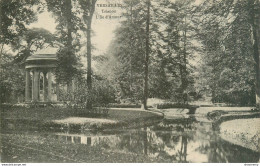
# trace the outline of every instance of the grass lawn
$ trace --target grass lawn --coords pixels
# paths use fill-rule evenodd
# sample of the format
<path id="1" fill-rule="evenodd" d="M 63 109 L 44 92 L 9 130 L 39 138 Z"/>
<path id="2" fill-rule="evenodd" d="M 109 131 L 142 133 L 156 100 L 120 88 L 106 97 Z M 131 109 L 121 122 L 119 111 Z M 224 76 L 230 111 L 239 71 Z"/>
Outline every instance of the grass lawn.
<path id="1" fill-rule="evenodd" d="M 10 109 L 1 110 L 1 118 L 8 119 L 21 119 L 38 120 L 42 120 L 46 121 L 51 120 L 60 120 L 65 118 L 78 116 L 82 116 L 83 115 L 85 110 L 78 110 L 66 108 L 8 108 Z M 107 116 L 101 118 L 116 120 L 121 121 L 130 121 L 137 118 L 147 118 L 156 116 L 156 115 L 150 112 L 142 111 L 136 111 L 129 109 L 130 110 L 125 109 L 119 110 L 109 109 L 108 114 Z M 137 110 L 139 109 L 134 109 Z"/>
<path id="2" fill-rule="evenodd" d="M 133 124 L 136 122 L 144 122 L 147 120 L 151 120 L 161 118 L 159 115 L 151 112 L 143 111 L 139 109 L 109 109 L 107 116 L 95 115 L 91 115 L 87 113 L 89 111 L 83 109 L 79 110 L 72 109 L 66 108 L 24 108 L 20 107 L 12 108 L 12 107 L 7 109 L 1 110 L 1 120 L 3 121 L 7 119 L 12 120 L 18 119 L 19 120 L 26 120 L 36 122 L 46 123 L 71 124 L 81 125 L 85 123 L 86 124 L 85 128 L 91 127 L 91 125 L 100 127 L 102 125 L 101 129 L 106 125 L 112 124 L 109 126 L 112 127 L 116 124 L 120 125 L 125 124 Z M 99 118 L 95 119 L 92 118 Z"/>

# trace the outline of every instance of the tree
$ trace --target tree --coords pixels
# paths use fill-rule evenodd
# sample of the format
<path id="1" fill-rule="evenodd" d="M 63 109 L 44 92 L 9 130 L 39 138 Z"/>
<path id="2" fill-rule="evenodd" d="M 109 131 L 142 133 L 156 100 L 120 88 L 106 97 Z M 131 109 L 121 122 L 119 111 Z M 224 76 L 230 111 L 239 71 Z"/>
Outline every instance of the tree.
<path id="1" fill-rule="evenodd" d="M 259 43 L 260 33 L 259 29 L 260 29 L 259 25 L 260 23 L 260 2 L 256 0 L 249 0 L 247 6 L 248 4 L 248 8 L 245 8 L 249 10 L 249 23 L 251 27 L 252 38 L 253 48 L 253 54 L 255 62 L 256 78 L 256 104 L 259 109 L 260 107 L 260 48 Z"/>
<path id="2" fill-rule="evenodd" d="M 1 11 L 0 20 L 0 28 L 1 26 L 0 35 L 0 42 L 1 46 L 0 55 L 0 61 L 3 51 L 4 45 L 12 44 L 18 36 L 22 35 L 23 33 L 26 29 L 26 25 L 28 25 L 33 22 L 37 21 L 37 16 L 36 11 L 38 12 L 40 11 L 41 13 L 41 7 L 40 2 L 39 0 L 27 1 L 17 1 L 1 0 L 0 3 L 0 13 Z M 32 9 L 37 5 L 37 11 Z"/>
<path id="3" fill-rule="evenodd" d="M 202 4 L 200 9 L 201 13 L 201 24 L 199 34 L 199 38 L 202 44 L 202 58 L 201 58 L 203 62 L 201 66 L 200 78 L 206 78 L 206 83 L 202 81 L 203 87 L 209 86 L 210 91 L 212 95 L 212 100 L 215 101 L 218 97 L 221 91 L 218 84 L 220 75 L 220 73 L 222 70 L 223 66 L 221 66 L 221 62 L 225 63 L 224 59 L 220 59 L 220 57 L 225 57 L 223 49 L 222 50 L 223 37 L 227 28 L 225 25 L 226 21 L 225 18 L 222 17 L 216 14 L 211 14 L 210 9 L 214 11 L 217 7 L 207 6 L 212 3 L 206 3 L 206 2 Z"/>
<path id="4" fill-rule="evenodd" d="M 163 99 L 170 99 L 172 95 L 174 87 L 172 81 L 171 82 L 169 74 L 167 71 L 167 65 L 169 61 L 168 60 L 162 52 L 158 48 L 158 52 L 156 56 L 151 57 L 151 61 L 149 73 L 149 93 L 152 95 L 149 97 L 153 97 Z"/>
<path id="5" fill-rule="evenodd" d="M 171 13 L 163 12 L 163 10 L 158 8 L 158 2 L 142 1 L 136 0 L 134 1 L 124 1 L 124 15 L 126 19 L 122 21 L 120 27 L 115 31 L 116 37 L 112 43 L 109 52 L 115 59 L 118 62 L 115 71 L 115 77 L 120 88 L 120 95 L 124 98 L 130 98 L 136 101 L 141 100 L 143 105 L 147 108 L 146 101 L 148 97 L 158 97 L 169 98 L 171 93 L 175 93 L 172 90 L 176 82 L 178 82 L 168 74 L 171 72 L 174 77 L 176 76 L 177 66 L 183 71 L 179 76 L 184 78 L 179 80 L 182 81 L 182 87 L 178 88 L 185 90 L 184 86 L 189 78 L 187 67 L 189 56 L 192 52 L 190 34 L 191 26 L 185 22 L 184 16 L 188 9 L 184 9 L 180 12 Z M 167 1 L 169 6 L 163 5 L 163 9 L 168 8 L 170 9 L 171 2 Z M 178 25 L 180 29 L 188 29 L 185 31 L 174 31 Z M 187 4 L 180 5 L 180 1 L 177 6 L 178 10 Z M 173 16 L 177 18 L 181 16 L 179 21 L 173 20 Z M 173 24 L 177 23 L 181 21 L 175 28 Z M 175 47 L 179 41 L 179 48 Z M 182 37 L 176 37 L 176 32 L 180 36 Z M 148 68 L 149 64 L 149 74 L 148 73 Z"/>
<path id="6" fill-rule="evenodd" d="M 55 41 L 55 38 L 53 34 L 52 34 L 48 31 L 42 28 L 31 28 L 33 29 L 28 29 L 23 32 L 20 36 L 16 37 L 13 43 L 12 44 L 13 49 L 18 50 L 19 52 L 17 56 L 15 56 L 14 62 L 17 63 L 19 63 L 24 62 L 27 57 L 31 55 L 31 53 L 38 50 L 38 49 L 42 49 L 44 46 L 53 45 Z"/>
<path id="7" fill-rule="evenodd" d="M 193 80 L 191 74 L 193 71 L 193 67 L 191 64 L 194 52 L 196 51 L 193 43 L 194 43 L 196 31 L 193 18 L 196 13 L 194 5 L 192 0 L 188 1 L 177 1 L 173 2 L 165 0 L 161 2 L 157 18 L 158 17 L 161 24 L 162 30 L 160 34 L 160 39 L 163 41 L 161 45 L 161 51 L 164 55 L 163 59 L 166 63 L 165 67 L 167 70 L 168 78 L 171 79 L 173 91 L 172 92 L 172 97 L 175 101 L 186 103 L 188 100 L 188 96 L 189 92 L 192 88 Z"/>
<path id="8" fill-rule="evenodd" d="M 95 5 L 97 1 L 98 0 L 83 0 L 78 2 L 83 12 L 83 19 L 86 26 L 87 27 L 83 29 L 86 29 L 87 43 L 87 86 L 88 94 L 90 95 L 88 100 L 87 103 L 87 107 L 88 109 L 92 109 L 92 77 L 91 58 L 92 54 L 91 50 L 92 50 L 91 40 L 92 20 L 95 9 Z"/>
<path id="9" fill-rule="evenodd" d="M 79 35 L 78 31 L 82 31 L 86 34 L 87 38 L 87 82 L 88 88 L 87 88 L 89 96 L 87 100 L 87 106 L 90 110 L 92 107 L 92 99 L 91 94 L 92 84 L 91 77 L 92 73 L 91 68 L 91 48 L 92 50 L 91 41 L 91 34 L 92 30 L 91 26 L 92 22 L 92 18 L 95 10 L 95 5 L 97 0 L 90 0 L 72 1 L 74 0 L 58 1 L 46 0 L 50 12 L 51 10 L 54 14 L 58 23 L 57 29 L 60 38 L 60 42 L 64 44 L 63 45 L 58 54 L 59 60 L 59 64 L 57 69 L 58 80 L 64 81 L 67 80 L 68 87 L 74 74 L 78 71 L 75 69 L 77 58 L 76 60 L 75 52 L 79 50 L 81 46 L 79 40 Z M 73 40 L 72 36 L 76 36 L 73 38 L 76 40 Z"/>
<path id="10" fill-rule="evenodd" d="M 125 7 L 123 13 L 126 19 L 121 22 L 120 27 L 116 28 L 115 34 L 116 38 L 112 42 L 108 54 L 112 56 L 115 61 L 117 62 L 113 72 L 115 73 L 115 78 L 118 89 L 120 96 L 124 99 L 130 99 L 134 102 L 138 101 L 143 99 L 144 71 L 145 49 L 145 39 L 146 35 L 145 30 L 146 26 L 146 11 L 143 10 L 147 5 L 139 0 L 132 1 L 124 1 L 124 5 Z"/>
<path id="11" fill-rule="evenodd" d="M 257 87 L 258 81 L 254 78 L 257 71 L 251 67 L 258 64 L 254 61 L 253 57 L 258 57 L 251 55 L 256 55 L 254 50 L 257 50 L 251 40 L 248 36 L 252 36 L 254 38 L 252 24 L 252 12 L 258 11 L 259 7 L 259 3 L 255 1 L 248 2 L 250 1 L 240 0 L 242 1 L 224 1 L 206 2 L 200 6 L 205 9 L 201 11 L 204 12 L 201 20 L 203 20 L 201 28 L 201 36 L 205 57 L 203 58 L 205 71 L 208 71 L 209 79 L 207 80 L 212 90 L 213 101 L 218 102 L 225 102 L 234 104 L 249 105 L 255 102 L 255 90 L 257 93 Z M 254 5 L 250 5 L 250 3 L 254 3 Z M 256 84 L 256 86 L 252 85 Z"/>
<path id="12" fill-rule="evenodd" d="M 24 94 L 24 91 L 25 83 L 23 70 L 21 70 L 17 63 L 14 63 L 13 60 L 13 56 L 10 54 L 3 52 L 2 60 L 0 66 L 1 64 L 0 73 L 0 104 L 5 103 L 13 103 L 17 102 L 17 97 L 18 97 Z"/>
<path id="13" fill-rule="evenodd" d="M 146 111 L 148 109 L 147 107 L 148 91 L 148 73 L 149 59 L 149 55 L 150 49 L 149 44 L 150 46 L 149 41 L 150 25 L 150 7 L 151 3 L 150 0 L 147 0 L 147 12 L 146 29 L 146 42 L 145 40 L 146 44 L 145 54 L 144 67 L 145 65 L 144 70 L 144 85 L 143 90 L 144 88 L 143 101 L 143 107 Z"/>
<path id="14" fill-rule="evenodd" d="M 56 77 L 58 82 L 60 83 L 64 83 L 67 85 L 68 93 L 72 92 L 71 91 L 71 88 L 73 76 L 77 73 L 77 69 L 76 67 L 77 63 L 76 52 L 80 49 L 79 36 L 80 25 L 81 25 L 79 16 L 77 14 L 78 10 L 73 10 L 73 2 L 72 0 L 64 0 L 66 1 L 60 0 L 54 1 L 50 0 L 46 0 L 48 11 L 52 12 L 55 18 L 57 23 L 58 23 L 56 27 L 57 31 L 57 35 L 58 41 L 60 44 L 60 48 L 57 54 L 58 60 L 58 65 L 56 69 Z M 73 39 L 72 36 L 76 36 Z M 76 8 L 75 4 L 74 8 Z"/>

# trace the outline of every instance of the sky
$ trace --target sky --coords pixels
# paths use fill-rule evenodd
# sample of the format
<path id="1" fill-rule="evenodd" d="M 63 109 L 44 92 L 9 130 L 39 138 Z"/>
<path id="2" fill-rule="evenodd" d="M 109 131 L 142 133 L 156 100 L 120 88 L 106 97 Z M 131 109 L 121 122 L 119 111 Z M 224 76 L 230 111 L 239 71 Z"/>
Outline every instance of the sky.
<path id="1" fill-rule="evenodd" d="M 121 19 L 120 18 L 116 19 L 100 19 L 101 16 L 107 17 L 105 16 L 110 15 L 115 16 L 119 16 L 121 15 L 120 10 L 120 8 L 116 7 L 100 7 L 104 4 L 109 4 L 107 3 L 115 4 L 119 4 L 121 0 L 110 0 L 109 2 L 106 0 L 98 0 L 96 5 L 96 9 L 93 17 L 92 28 L 93 32 L 94 30 L 94 34 L 92 37 L 92 43 L 95 47 L 97 50 L 94 51 L 95 54 L 101 54 L 105 53 L 110 43 L 114 36 L 113 32 L 119 24 L 119 23 Z M 46 11 L 38 15 L 38 21 L 29 25 L 30 28 L 36 27 L 39 28 L 43 28 L 48 30 L 54 34 L 56 25 L 55 20 L 52 16 L 52 14 Z M 114 13 L 106 13 L 104 12 L 109 12 L 109 11 Z"/>

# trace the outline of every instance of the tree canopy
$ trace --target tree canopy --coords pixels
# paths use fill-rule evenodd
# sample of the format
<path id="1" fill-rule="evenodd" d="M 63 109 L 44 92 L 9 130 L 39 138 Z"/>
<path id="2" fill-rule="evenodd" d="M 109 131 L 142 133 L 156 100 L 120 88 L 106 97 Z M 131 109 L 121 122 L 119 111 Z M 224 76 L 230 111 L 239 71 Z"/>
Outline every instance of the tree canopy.
<path id="1" fill-rule="evenodd" d="M 0 21 L 1 25 L 0 42 L 2 44 L 9 44 L 13 42 L 15 38 L 21 35 L 26 29 L 26 25 L 36 21 L 37 20 L 37 16 L 36 12 L 37 12 L 41 11 L 42 7 L 40 1 L 40 0 L 19 1 L 1 0 L 0 3 L 1 12 Z M 38 8 L 35 10 L 33 10 L 35 5 Z"/>
<path id="2" fill-rule="evenodd" d="M 122 0 L 122 14 L 123 18 L 115 31 L 115 35 L 106 54 L 98 57 L 98 71 L 93 74 L 92 65 L 92 45 L 91 41 L 92 23 L 97 0 L 87 0 L 81 1 L 73 0 L 17 1 L 2 0 L 0 4 L 1 10 L 1 28 L 0 41 L 1 45 L 12 45 L 12 48 L 18 50 L 19 54 L 15 57 L 15 64 L 20 63 L 34 51 L 41 48 L 47 44 L 51 45 L 57 44 L 59 48 L 58 55 L 58 66 L 56 72 L 57 81 L 64 83 L 69 87 L 74 76 L 79 76 L 79 56 L 83 56 L 79 52 L 83 46 L 87 49 L 83 54 L 87 59 L 86 79 L 81 75 L 81 79 L 86 84 L 88 96 L 89 108 L 91 108 L 92 96 L 92 77 L 95 89 L 97 85 L 110 87 L 104 90 L 121 99 L 129 99 L 133 102 L 145 104 L 148 97 L 156 97 L 186 104 L 193 100 L 211 98 L 212 102 L 222 102 L 230 104 L 249 105 L 260 103 L 260 77 L 259 52 L 260 48 L 259 39 L 260 2 L 256 0 L 241 0 L 203 1 L 199 4 L 194 0 L 183 1 L 179 0 L 172 1 L 168 0 L 159 1 L 155 0 Z M 27 25 L 37 20 L 37 13 L 41 12 L 45 6 L 53 15 L 57 24 L 56 31 L 54 35 L 44 29 L 38 28 L 27 29 Z M 83 35 L 87 40 L 82 42 Z"/>

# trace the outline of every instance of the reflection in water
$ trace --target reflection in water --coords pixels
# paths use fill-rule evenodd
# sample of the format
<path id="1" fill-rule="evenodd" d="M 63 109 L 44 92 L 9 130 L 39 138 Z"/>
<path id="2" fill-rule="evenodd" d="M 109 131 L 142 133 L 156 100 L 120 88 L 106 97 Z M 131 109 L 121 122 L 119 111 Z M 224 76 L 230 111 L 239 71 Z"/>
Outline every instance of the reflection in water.
<path id="1" fill-rule="evenodd" d="M 187 143 L 187 137 L 186 136 L 182 136 L 181 143 L 181 149 L 182 150 L 178 151 L 179 157 L 179 161 L 182 162 L 186 162 L 187 152 L 187 145 L 188 141 Z"/>
<path id="2" fill-rule="evenodd" d="M 217 133 L 212 130 L 212 124 L 208 122 L 203 122 L 197 121 L 195 117 L 192 116 L 188 118 L 180 119 L 164 120 L 158 124 L 148 127 L 132 130 L 120 131 L 105 131 L 102 133 L 84 133 L 60 132 L 43 134 L 39 133 L 30 133 L 33 134 L 37 134 L 43 136 L 50 136 L 61 142 L 69 142 L 75 144 L 84 144 L 91 147 L 98 146 L 103 148 L 100 149 L 105 149 L 113 151 L 122 151 L 139 154 L 144 154 L 152 158 L 158 158 L 162 159 L 166 162 L 241 162 L 259 162 L 259 153 L 257 153 L 242 147 L 234 145 L 222 140 Z M 10 125 L 14 129 L 14 125 Z"/>
<path id="3" fill-rule="evenodd" d="M 73 143 L 78 144 L 83 144 L 91 146 L 96 146 L 102 144 L 108 146 L 108 145 L 110 146 L 114 143 L 112 142 L 117 142 L 118 136 L 114 135 L 104 136 L 95 136 L 75 135 L 60 133 L 56 133 L 58 134 L 53 135 L 54 138 L 60 141 Z"/>

